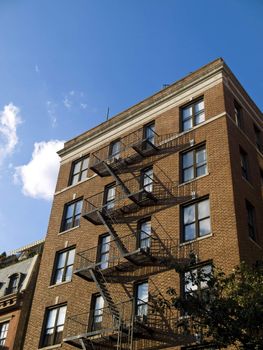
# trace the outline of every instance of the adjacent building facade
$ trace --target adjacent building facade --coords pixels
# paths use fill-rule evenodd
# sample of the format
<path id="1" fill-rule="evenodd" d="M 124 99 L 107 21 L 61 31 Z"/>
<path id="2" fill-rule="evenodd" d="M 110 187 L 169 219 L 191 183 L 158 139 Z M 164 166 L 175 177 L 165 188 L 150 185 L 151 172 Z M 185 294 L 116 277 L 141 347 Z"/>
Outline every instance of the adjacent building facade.
<path id="1" fill-rule="evenodd" d="M 25 337 L 26 329 L 35 287 L 40 260 L 41 253 L 43 248 L 43 241 L 39 241 L 35 243 L 14 251 L 8 255 L 4 254 L 0 255 L 0 349 L 7 350 L 22 350 Z"/>
<path id="2" fill-rule="evenodd" d="M 262 259 L 263 235 L 263 212 L 262 191 L 263 181 L 262 114 L 222 59 L 218 59 L 96 127 L 67 142 L 60 152 L 61 164 L 34 300 L 24 350 L 61 348 L 66 349 L 175 349 L 200 348 L 196 335 L 187 333 L 182 325 L 182 316 L 172 310 L 161 310 L 156 307 L 158 296 L 165 296 L 168 288 L 173 287 L 183 293 L 206 287 L 205 283 L 201 285 L 189 285 L 186 278 L 190 271 L 210 271 L 212 263 L 228 272 L 241 261 L 253 264 Z"/>

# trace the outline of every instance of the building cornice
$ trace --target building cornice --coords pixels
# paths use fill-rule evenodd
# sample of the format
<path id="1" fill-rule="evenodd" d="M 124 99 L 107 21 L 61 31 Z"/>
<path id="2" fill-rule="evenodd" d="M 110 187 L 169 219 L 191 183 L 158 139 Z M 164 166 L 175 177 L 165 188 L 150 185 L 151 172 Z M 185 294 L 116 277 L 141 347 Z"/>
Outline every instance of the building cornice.
<path id="1" fill-rule="evenodd" d="M 178 81 L 166 88 L 128 109 L 115 116 L 109 120 L 84 133 L 77 137 L 65 143 L 65 147 L 57 153 L 62 157 L 62 158 L 87 144 L 91 143 L 95 138 L 97 141 L 100 136 L 102 139 L 105 134 L 105 142 L 108 137 L 108 133 L 114 131 L 118 128 L 130 122 L 139 116 L 153 111 L 159 107 L 159 106 L 164 104 L 183 94 L 189 90 L 194 88 L 214 77 L 219 73 L 222 72 L 223 64 L 223 59 L 219 59 L 201 68 L 195 72 Z"/>
<path id="2" fill-rule="evenodd" d="M 174 83 L 168 87 L 162 90 L 120 113 L 108 120 L 65 143 L 64 148 L 58 152 L 63 162 L 78 156 L 92 151 L 104 143 L 119 136 L 118 134 L 123 133 L 130 129 L 134 128 L 134 124 L 139 126 L 147 122 L 151 114 L 151 119 L 155 116 L 157 116 L 164 112 L 167 105 L 171 108 L 183 102 L 188 92 L 194 97 L 198 94 L 198 87 L 200 87 L 200 94 L 206 88 L 212 87 L 215 82 L 224 84 L 228 87 L 233 86 L 239 91 L 247 96 L 246 102 L 255 120 L 260 124 L 260 116 L 262 115 L 260 111 L 238 81 L 230 69 L 221 58 L 219 58 Z M 218 80 L 214 79 L 218 76 Z"/>

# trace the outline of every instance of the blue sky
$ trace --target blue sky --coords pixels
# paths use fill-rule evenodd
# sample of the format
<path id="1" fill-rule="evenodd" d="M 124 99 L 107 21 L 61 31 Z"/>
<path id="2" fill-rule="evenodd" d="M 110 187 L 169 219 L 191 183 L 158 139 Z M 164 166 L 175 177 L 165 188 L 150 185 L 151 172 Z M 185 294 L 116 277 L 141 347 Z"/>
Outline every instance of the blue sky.
<path id="1" fill-rule="evenodd" d="M 12 250 L 45 236 L 50 212 L 58 162 L 55 151 L 67 140 L 104 121 L 109 106 L 112 116 L 161 89 L 163 85 L 171 83 L 218 57 L 223 57 L 258 106 L 263 109 L 263 0 L 255 0 L 113 0 L 0 0 L 0 191 L 2 200 L 0 206 L 0 252 Z"/>

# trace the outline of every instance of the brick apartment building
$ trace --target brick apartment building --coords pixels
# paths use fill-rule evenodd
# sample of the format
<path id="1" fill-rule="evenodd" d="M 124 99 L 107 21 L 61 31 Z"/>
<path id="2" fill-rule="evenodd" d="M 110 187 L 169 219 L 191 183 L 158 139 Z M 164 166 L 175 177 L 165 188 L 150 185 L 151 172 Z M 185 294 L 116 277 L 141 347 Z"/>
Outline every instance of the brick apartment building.
<path id="1" fill-rule="evenodd" d="M 180 315 L 171 310 L 155 312 L 157 294 L 165 295 L 167 288 L 171 286 L 185 294 L 192 288 L 205 288 L 205 284 L 201 286 L 189 286 L 185 281 L 186 272 L 180 274 L 177 267 L 184 266 L 196 270 L 209 271 L 212 263 L 228 272 L 242 260 L 250 264 L 262 260 L 263 234 L 263 212 L 262 191 L 263 181 L 262 114 L 222 59 L 217 59 L 166 88 L 107 121 L 67 142 L 60 152 L 61 163 L 45 246 L 24 348 L 26 350 L 62 348 L 67 349 L 185 349 L 200 348 L 193 335 L 186 334 L 180 326 Z"/>
<path id="2" fill-rule="evenodd" d="M 0 255 L 0 349 L 5 350 L 22 350 L 32 301 L 39 267 L 40 259 L 44 241 L 39 241 L 11 252 L 7 255 L 4 253 Z"/>

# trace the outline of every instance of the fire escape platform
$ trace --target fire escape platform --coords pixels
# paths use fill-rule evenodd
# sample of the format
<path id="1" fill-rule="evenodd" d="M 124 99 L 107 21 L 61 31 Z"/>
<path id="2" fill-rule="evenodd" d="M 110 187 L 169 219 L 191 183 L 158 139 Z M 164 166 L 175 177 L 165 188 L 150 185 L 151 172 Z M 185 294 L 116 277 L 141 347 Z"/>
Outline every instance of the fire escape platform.
<path id="1" fill-rule="evenodd" d="M 110 282 L 117 283 L 130 280 L 130 276 L 126 273 L 131 273 L 140 267 L 147 266 L 164 266 L 175 263 L 178 260 L 179 264 L 186 263 L 186 261 L 179 261 L 179 259 L 172 258 L 166 255 L 161 255 L 159 254 L 155 256 L 151 250 L 152 249 L 145 247 L 147 248 L 139 248 L 134 251 L 124 254 L 121 262 L 120 259 L 109 261 L 109 266 L 101 270 L 105 279 Z M 101 262 L 92 263 L 82 267 L 74 271 L 74 274 L 86 280 L 87 281 L 92 282 L 93 280 L 90 270 L 93 269 L 100 268 Z"/>
<path id="2" fill-rule="evenodd" d="M 123 215 L 131 214 L 141 208 L 150 206 L 158 204 L 158 198 L 154 193 L 144 190 L 146 189 L 142 189 L 136 193 L 132 193 L 125 198 L 130 199 L 132 203 L 121 207 L 117 206 L 109 210 L 103 207 L 101 208 L 96 208 L 95 209 L 85 213 L 81 216 L 95 225 L 102 225 L 103 223 L 100 217 L 97 213 L 99 210 L 103 213 L 105 217 L 113 218 L 117 220 L 121 218 L 124 219 Z"/>
<path id="3" fill-rule="evenodd" d="M 128 335 L 132 327 L 133 329 L 133 336 L 135 341 L 142 340 L 142 339 L 160 342 L 162 342 L 168 346 L 180 346 L 189 344 L 193 344 L 196 340 L 195 336 L 188 333 L 177 333 L 173 330 L 168 331 L 162 328 L 151 326 L 145 321 L 136 321 L 136 319 L 133 323 L 127 324 L 122 325 L 122 337 L 123 349 L 125 349 L 125 344 L 128 339 Z M 81 340 L 85 345 L 87 349 L 95 349 L 98 345 L 99 349 L 103 348 L 107 349 L 112 348 L 116 348 L 116 342 L 118 338 L 120 330 L 116 328 L 109 328 L 107 329 L 102 329 L 81 334 L 63 339 L 64 342 L 78 348 L 82 349 Z"/>
<path id="4" fill-rule="evenodd" d="M 101 349 L 102 348 L 108 349 L 109 348 L 114 348 L 114 340 L 116 343 L 116 340 L 118 336 L 118 331 L 114 328 L 107 328 L 109 329 L 98 330 L 85 333 L 74 336 L 68 337 L 63 339 L 63 342 L 71 345 L 78 348 L 83 349 L 81 344 L 81 340 L 85 345 L 87 350 L 88 349 L 94 349 L 93 345 L 94 346 L 99 345 Z"/>
<path id="5" fill-rule="evenodd" d="M 132 147 L 140 156 L 145 157 L 151 156 L 159 151 L 159 148 L 147 139 L 143 139 L 145 140 L 142 140 L 133 145 L 132 146 Z"/>
<path id="6" fill-rule="evenodd" d="M 112 160 L 111 159 L 107 160 L 104 161 L 104 160 L 99 161 L 90 166 L 90 169 L 94 172 L 101 177 L 111 176 L 109 175 L 111 175 L 106 166 L 105 167 L 105 163 L 110 166 L 113 171 L 117 173 L 121 171 L 121 169 L 125 168 L 129 165 L 133 163 L 132 158 L 129 157 L 125 158 L 120 158 Z"/>

